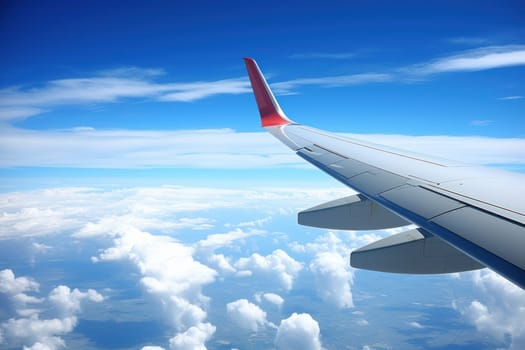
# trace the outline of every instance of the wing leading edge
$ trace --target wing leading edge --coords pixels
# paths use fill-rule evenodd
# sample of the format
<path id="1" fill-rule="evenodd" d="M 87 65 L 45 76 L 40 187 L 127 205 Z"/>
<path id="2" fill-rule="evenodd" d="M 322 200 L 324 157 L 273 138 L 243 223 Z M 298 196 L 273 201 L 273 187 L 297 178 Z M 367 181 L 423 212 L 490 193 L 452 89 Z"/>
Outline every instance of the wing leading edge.
<path id="1" fill-rule="evenodd" d="M 301 157 L 359 193 L 351 198 L 344 198 L 320 205 L 299 213 L 299 223 L 310 226 L 341 229 L 376 229 L 400 226 L 407 223 L 415 223 L 419 229 L 392 236 L 354 251 L 351 256 L 351 264 L 355 267 L 388 272 L 413 273 L 442 273 L 471 270 L 488 266 L 525 290 L 525 201 L 525 176 L 490 168 L 465 166 L 399 151 L 340 136 L 292 122 L 283 112 L 254 60 L 246 57 L 245 62 L 261 117 L 261 125 L 274 136 L 291 148 Z"/>

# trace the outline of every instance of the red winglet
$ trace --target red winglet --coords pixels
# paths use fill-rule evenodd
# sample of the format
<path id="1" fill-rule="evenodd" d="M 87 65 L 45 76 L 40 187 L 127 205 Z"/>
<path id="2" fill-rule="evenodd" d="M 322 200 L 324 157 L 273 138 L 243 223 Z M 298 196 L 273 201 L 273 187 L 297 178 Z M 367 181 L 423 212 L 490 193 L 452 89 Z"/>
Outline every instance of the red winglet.
<path id="1" fill-rule="evenodd" d="M 281 109 L 273 94 L 254 59 L 248 58 L 244 58 L 245 63 L 258 107 L 261 118 L 262 127 L 283 125 L 292 123 L 285 115 Z"/>

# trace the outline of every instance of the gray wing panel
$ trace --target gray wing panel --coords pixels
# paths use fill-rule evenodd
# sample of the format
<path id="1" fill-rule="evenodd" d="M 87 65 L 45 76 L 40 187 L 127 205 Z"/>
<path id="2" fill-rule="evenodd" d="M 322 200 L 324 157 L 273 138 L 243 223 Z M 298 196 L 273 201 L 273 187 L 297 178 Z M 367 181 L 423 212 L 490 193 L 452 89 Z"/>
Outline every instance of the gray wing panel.
<path id="1" fill-rule="evenodd" d="M 405 184 L 409 179 L 378 169 L 374 169 L 361 174 L 360 174 L 348 179 L 348 183 L 353 187 L 364 193 L 374 196 L 385 191 Z"/>
<path id="2" fill-rule="evenodd" d="M 464 207 L 436 217 L 431 220 L 434 223 L 445 228 L 450 231 L 459 233 L 464 238 L 521 268 L 525 270 L 525 228 L 502 218 L 471 207 Z"/>
<path id="3" fill-rule="evenodd" d="M 444 213 L 464 206 L 465 204 L 416 186 L 406 185 L 380 194 L 380 196 L 395 204 L 424 218 L 428 219 Z"/>

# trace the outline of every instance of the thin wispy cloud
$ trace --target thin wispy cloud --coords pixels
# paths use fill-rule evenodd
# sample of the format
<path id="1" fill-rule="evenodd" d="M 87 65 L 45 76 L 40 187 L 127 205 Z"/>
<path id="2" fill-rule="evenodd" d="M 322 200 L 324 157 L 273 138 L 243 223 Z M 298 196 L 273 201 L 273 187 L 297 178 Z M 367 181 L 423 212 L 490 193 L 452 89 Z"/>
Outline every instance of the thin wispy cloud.
<path id="1" fill-rule="evenodd" d="M 0 90 L 0 121 L 6 121 L 25 118 L 41 113 L 45 110 L 59 105 L 77 105 L 99 103 L 113 103 L 129 99 L 147 99 L 157 101 L 176 101 L 189 102 L 221 94 L 234 94 L 247 93 L 251 91 L 248 79 L 243 77 L 213 81 L 202 81 L 182 83 L 163 83 L 155 82 L 153 78 L 163 74 L 162 70 L 143 69 L 132 67 L 99 72 L 99 75 L 85 78 L 76 78 L 53 80 L 37 87 L 9 87 Z"/>
<path id="2" fill-rule="evenodd" d="M 445 57 L 432 61 L 403 68 L 402 71 L 408 74 L 423 75 L 423 76 L 441 73 L 454 72 L 477 71 L 508 67 L 525 65 L 525 45 L 509 45 L 507 46 L 494 46 L 486 47 L 470 50 L 454 55 Z"/>
<path id="3" fill-rule="evenodd" d="M 274 88 L 277 93 L 286 94 L 292 92 L 295 87 L 310 85 L 324 87 L 340 87 L 364 84 L 373 83 L 382 83 L 394 80 L 394 78 L 391 74 L 375 73 L 368 73 L 364 74 L 343 75 L 323 77 L 296 79 L 272 84 L 272 88 Z"/>
<path id="4" fill-rule="evenodd" d="M 352 58 L 356 56 L 356 54 L 352 52 L 334 53 L 328 53 L 314 52 L 312 53 L 307 53 L 293 54 L 289 56 L 290 58 L 295 59 L 330 59 L 341 60 L 348 59 Z"/>
<path id="5" fill-rule="evenodd" d="M 136 67 L 124 67 L 99 72 L 87 77 L 52 80 L 38 86 L 14 86 L 0 89 L 0 123 L 27 118 L 51 110 L 56 106 L 114 103 L 134 99 L 169 102 L 192 102 L 213 96 L 242 94 L 252 92 L 247 78 L 243 77 L 206 81 L 182 82 L 157 82 L 157 78 L 166 74 L 162 69 L 147 69 Z M 525 65 L 525 45 L 509 45 L 507 46 L 493 46 L 480 48 L 386 72 L 371 72 L 359 74 L 347 74 L 293 79 L 271 83 L 272 88 L 279 94 L 294 94 L 301 86 L 313 86 L 332 88 L 375 83 L 400 82 L 413 79 L 419 79 L 442 73 L 476 71 Z M 338 59 L 349 58 L 352 53 L 311 53 L 304 56 Z M 520 99 L 524 97 L 516 95 L 500 98 L 504 100 Z"/>
<path id="6" fill-rule="evenodd" d="M 518 95 L 514 95 L 512 96 L 507 96 L 499 98 L 497 99 L 500 100 L 516 100 L 525 98 L 524 96 Z"/>
<path id="7" fill-rule="evenodd" d="M 471 120 L 470 123 L 471 126 L 481 127 L 488 126 L 494 123 L 496 121 L 492 120 Z"/>
<path id="8" fill-rule="evenodd" d="M 13 128 L 2 128 L 0 132 L 0 167 L 58 167 L 132 169 L 147 168 L 166 168 L 247 169 L 281 167 L 294 168 L 303 168 L 308 165 L 286 149 L 276 140 L 263 132 L 239 132 L 229 129 L 221 129 L 178 131 L 102 130 L 87 128 L 77 128 L 65 130 L 36 131 Z M 402 135 L 368 135 L 342 134 L 345 136 L 402 149 L 418 149 L 418 152 L 475 164 L 523 164 L 525 160 L 525 139 L 476 137 L 424 136 L 417 137 Z"/>
<path id="9" fill-rule="evenodd" d="M 455 38 L 451 38 L 445 39 L 445 41 L 452 44 L 463 45 L 473 45 L 471 46 L 487 44 L 488 43 L 488 39 L 479 37 L 453 37 Z"/>

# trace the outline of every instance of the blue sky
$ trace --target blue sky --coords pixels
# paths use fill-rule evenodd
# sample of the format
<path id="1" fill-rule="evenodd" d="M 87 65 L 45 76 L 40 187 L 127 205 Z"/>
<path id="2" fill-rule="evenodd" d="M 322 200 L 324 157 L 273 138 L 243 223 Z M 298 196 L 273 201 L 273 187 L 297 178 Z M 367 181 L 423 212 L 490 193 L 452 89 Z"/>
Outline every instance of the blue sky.
<path id="1" fill-rule="evenodd" d="M 65 347 L 91 349 L 297 349 L 323 349 L 452 348 L 459 349 L 524 348 L 524 292 L 490 271 L 438 276 L 404 276 L 352 270 L 347 261 L 351 250 L 398 231 L 347 232 L 312 229 L 296 225 L 296 211 L 352 193 L 303 161 L 262 130 L 242 58 L 255 57 L 269 81 L 285 113 L 297 122 L 412 151 L 523 172 L 525 168 L 525 7 L 521 1 L 407 1 L 399 4 L 388 1 L 268 1 L 262 2 L 212 1 L 4 1 L 0 6 L 0 258 L 0 348 L 59 349 Z"/>
<path id="2" fill-rule="evenodd" d="M 299 122 L 339 132 L 370 134 L 481 136 L 509 140 L 523 137 L 524 88 L 522 79 L 525 50 L 523 44 L 523 17 L 519 2 L 470 4 L 409 2 L 397 7 L 387 3 L 331 2 L 322 6 L 316 2 L 241 4 L 233 2 L 203 3 L 155 2 L 146 6 L 139 2 L 49 2 L 27 3 L 23 1 L 3 4 L 2 39 L 0 110 L 2 133 L 13 137 L 2 141 L 1 175 L 13 184 L 20 178 L 47 176 L 74 178 L 82 174 L 112 176 L 112 168 L 149 168 L 148 177 L 165 177 L 165 167 L 192 174 L 193 167 L 215 169 L 216 161 L 170 162 L 173 152 L 158 151 L 154 161 L 143 163 L 137 155 L 160 149 L 150 139 L 167 139 L 161 134 L 143 134 L 148 131 L 213 130 L 234 129 L 234 138 L 228 133 L 216 142 L 231 147 L 215 153 L 215 159 L 221 159 L 222 168 L 248 171 L 258 164 L 257 157 L 269 149 L 253 148 L 248 132 L 261 132 L 257 113 L 242 60 L 245 55 L 256 58 L 272 85 L 286 113 Z M 511 150 L 489 146 L 488 151 L 503 156 L 473 161 L 489 164 L 499 163 L 516 170 L 516 158 L 523 158 L 522 143 L 516 142 Z M 279 166 L 279 174 L 287 173 L 284 169 L 301 163 L 278 146 L 271 151 L 279 153 L 280 160 L 263 164 L 265 173 L 272 165 Z M 472 163 L 468 154 L 421 146 L 422 150 Z M 185 156 L 201 152 L 201 137 L 189 137 L 198 149 L 187 148 Z M 98 137 L 109 130 L 132 131 L 134 135 Z M 253 162 L 235 156 L 235 150 L 246 150 Z M 84 153 L 98 147 L 103 154 L 92 157 Z M 479 145 L 479 140 L 468 139 L 454 144 Z M 144 173 L 129 171 L 123 177 L 144 177 Z M 397 147 L 407 147 L 406 142 L 393 142 Z M 181 151 L 172 146 L 165 146 L 180 155 Z M 293 170 L 288 177 L 299 176 Z M 319 176 L 308 173 L 314 181 Z M 252 177 L 260 177 L 260 169 Z"/>

